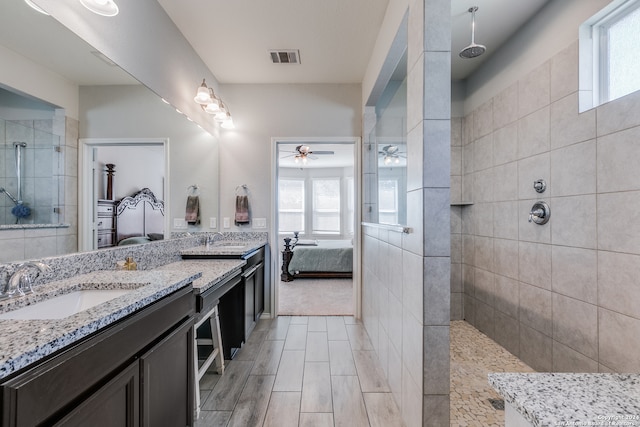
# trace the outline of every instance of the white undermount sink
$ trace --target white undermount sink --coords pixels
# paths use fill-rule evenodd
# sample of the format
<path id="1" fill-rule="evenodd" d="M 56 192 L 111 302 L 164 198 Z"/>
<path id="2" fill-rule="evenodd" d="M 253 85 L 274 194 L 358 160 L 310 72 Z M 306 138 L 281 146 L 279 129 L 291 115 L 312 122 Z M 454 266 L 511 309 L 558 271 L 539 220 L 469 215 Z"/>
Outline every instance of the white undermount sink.
<path id="1" fill-rule="evenodd" d="M 54 297 L 25 307 L 0 314 L 0 319 L 17 319 L 21 320 L 36 319 L 61 319 L 75 314 L 110 300 L 126 294 L 134 289 L 86 289 L 72 292 Z"/>

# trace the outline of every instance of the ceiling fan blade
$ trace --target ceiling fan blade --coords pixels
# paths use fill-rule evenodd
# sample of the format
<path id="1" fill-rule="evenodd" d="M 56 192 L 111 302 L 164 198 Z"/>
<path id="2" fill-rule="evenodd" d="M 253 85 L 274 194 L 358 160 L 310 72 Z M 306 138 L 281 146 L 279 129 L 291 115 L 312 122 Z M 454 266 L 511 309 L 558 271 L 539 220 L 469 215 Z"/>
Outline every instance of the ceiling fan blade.
<path id="1" fill-rule="evenodd" d="M 308 153 L 312 154 L 311 153 L 318 155 L 331 155 L 335 154 L 334 151 L 311 151 Z"/>

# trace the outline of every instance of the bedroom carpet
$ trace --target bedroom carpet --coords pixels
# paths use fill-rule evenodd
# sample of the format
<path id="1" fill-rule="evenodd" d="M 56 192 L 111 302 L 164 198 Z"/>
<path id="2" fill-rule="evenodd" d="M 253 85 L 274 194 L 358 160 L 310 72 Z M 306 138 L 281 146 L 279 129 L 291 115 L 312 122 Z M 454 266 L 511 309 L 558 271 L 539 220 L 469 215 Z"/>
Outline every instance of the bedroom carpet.
<path id="1" fill-rule="evenodd" d="M 353 279 L 304 279 L 300 278 L 289 282 L 279 282 L 279 315 L 303 316 L 332 315 L 353 315 Z"/>

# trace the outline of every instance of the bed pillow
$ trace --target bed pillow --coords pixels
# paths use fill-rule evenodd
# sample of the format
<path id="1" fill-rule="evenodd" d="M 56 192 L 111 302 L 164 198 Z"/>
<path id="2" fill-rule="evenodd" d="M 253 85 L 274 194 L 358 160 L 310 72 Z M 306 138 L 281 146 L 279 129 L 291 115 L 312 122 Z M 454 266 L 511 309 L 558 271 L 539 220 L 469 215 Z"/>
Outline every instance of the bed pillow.
<path id="1" fill-rule="evenodd" d="M 147 234 L 147 236 L 149 239 L 153 241 L 158 240 L 163 240 L 164 238 L 164 234 L 162 233 L 151 233 Z"/>
<path id="2" fill-rule="evenodd" d="M 151 239 L 148 238 L 143 236 L 135 236 L 137 237 L 132 237 L 126 238 L 122 240 L 118 243 L 118 246 L 130 245 L 137 244 L 141 244 L 151 242 Z"/>

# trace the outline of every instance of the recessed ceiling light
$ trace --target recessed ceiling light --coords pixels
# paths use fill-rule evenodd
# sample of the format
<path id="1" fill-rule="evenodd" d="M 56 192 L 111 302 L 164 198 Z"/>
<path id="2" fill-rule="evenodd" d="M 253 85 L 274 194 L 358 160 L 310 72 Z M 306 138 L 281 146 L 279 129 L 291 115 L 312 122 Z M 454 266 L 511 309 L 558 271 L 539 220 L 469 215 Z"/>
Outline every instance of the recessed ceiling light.
<path id="1" fill-rule="evenodd" d="M 86 8 L 95 13 L 104 16 L 111 17 L 117 15 L 119 12 L 118 6 L 116 4 L 113 0 L 79 0 L 82 5 Z"/>

